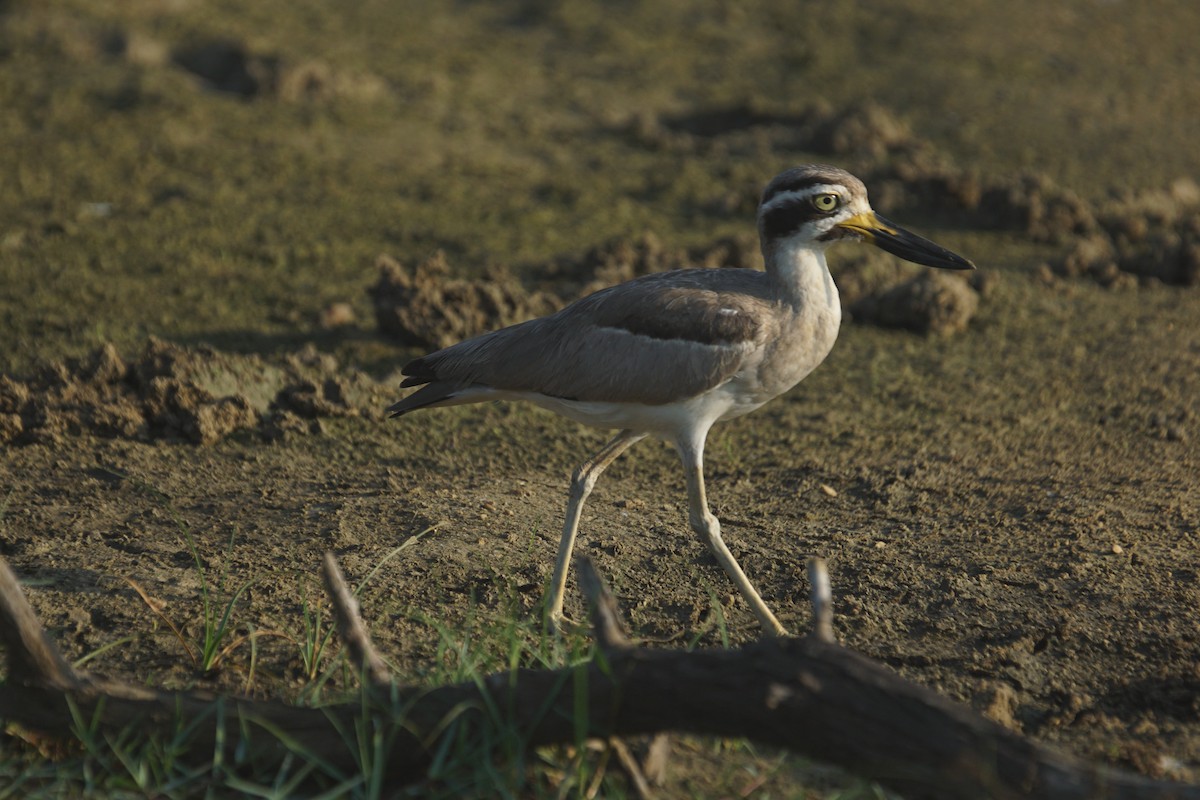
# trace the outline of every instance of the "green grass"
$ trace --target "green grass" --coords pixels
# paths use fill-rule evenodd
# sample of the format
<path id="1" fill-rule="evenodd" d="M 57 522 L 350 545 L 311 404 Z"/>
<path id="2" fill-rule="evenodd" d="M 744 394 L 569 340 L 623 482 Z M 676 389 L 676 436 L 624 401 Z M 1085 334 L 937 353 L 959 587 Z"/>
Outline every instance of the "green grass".
<path id="1" fill-rule="evenodd" d="M 0 799 L 11 797 L 315 798 L 444 797 L 621 798 L 631 792 L 608 747 L 587 742 L 584 694 L 577 695 L 577 740 L 567 745 L 530 749 L 500 707 L 486 708 L 486 725 L 466 724 L 465 717 L 450 715 L 425 780 L 399 790 L 384 783 L 385 755 L 405 711 L 393 701 L 388 724 L 379 724 L 378 693 L 328 690 L 327 677 L 338 671 L 355 678 L 343 651 L 330 652 L 333 641 L 322 615 L 301 622 L 305 630 L 293 637 L 327 662 L 290 701 L 313 706 L 357 700 L 363 710 L 341 734 L 357 761 L 351 772 L 336 770 L 317 754 L 303 751 L 283 730 L 267 730 L 292 750 L 290 757 L 267 769 L 246 756 L 245 740 L 262 732 L 245 729 L 216 744 L 211 754 L 194 752 L 195 720 L 149 734 L 139 726 L 114 733 L 100 729 L 97 718 L 75 712 L 73 742 L 54 743 L 10 731 L 0 755 Z M 432 686 L 461 682 L 482 683 L 486 676 L 526 668 L 586 667 L 593 655 L 591 639 L 581 634 L 548 635 L 539 616 L 522 612 L 515 588 L 509 587 L 506 601 L 490 609 L 473 602 L 462 619 L 447 620 L 414 613 L 412 617 L 436 633 L 436 655 L 417 676 L 397 675 L 398 681 Z M 764 751 L 745 741 L 721 741 L 681 737 L 673 743 L 671 790 L 695 796 L 805 797 L 858 799 L 885 797 L 879 788 L 777 751 Z M 218 641 L 231 602 L 212 598 L 198 602 L 212 612 L 211 636 Z M 378 570 L 373 570 L 356 588 L 360 593 Z M 395 548 L 375 562 L 378 567 L 397 553 Z M 223 715 L 224 704 L 216 703 L 210 713 Z M 316 602 L 306 605 L 315 615 Z"/>
<path id="2" fill-rule="evenodd" d="M 215 672 L 229 656 L 243 646 L 250 647 L 250 656 L 244 685 L 247 692 L 253 683 L 258 651 L 257 642 L 260 637 L 280 637 L 294 641 L 288 634 L 273 630 L 256 630 L 252 624 L 241 625 L 235 619 L 234 614 L 243 598 L 255 583 L 254 579 L 231 583 L 228 566 L 238 530 L 232 529 L 225 555 L 225 566 L 211 580 L 191 529 L 166 493 L 140 479 L 131 478 L 139 490 L 157 499 L 174 521 L 192 558 L 194 573 L 200 588 L 198 617 L 200 632 L 199 641 L 192 642 L 184 631 L 189 626 L 178 624 L 138 582 L 126 576 L 125 581 L 141 598 L 154 615 L 165 624 L 182 646 L 194 669 L 203 676 Z M 302 639 L 300 645 L 302 653 L 312 646 Z M 86 655 L 82 661 L 96 656 L 98 652 Z M 118 643 L 111 643 L 100 650 L 109 648 Z"/>
<path id="3" fill-rule="evenodd" d="M 231 575 L 237 529 L 231 533 L 215 575 L 191 529 L 166 493 L 137 478 L 123 475 L 174 519 L 191 560 L 197 591 L 192 619 L 174 618 L 135 581 L 127 579 L 159 621 L 169 628 L 198 680 L 210 679 L 236 651 L 250 649 L 241 691 L 269 694 L 300 706 L 358 703 L 361 711 L 339 731 L 355 762 L 352 770 L 337 769 L 319 753 L 308 752 L 284 730 L 244 720 L 241 729 L 225 729 L 210 752 L 198 752 L 198 719 L 149 731 L 141 725 L 114 732 L 73 706 L 72 738 L 64 743 L 9 726 L 0 746 L 0 800 L 11 797 L 313 798 L 450 797 L 560 798 L 626 797 L 631 790 L 609 745 L 589 741 L 585 684 L 576 681 L 574 742 L 532 749 L 501 707 L 487 706 L 484 725 L 464 714 L 451 714 L 444 722 L 431 764 L 422 782 L 399 788 L 387 785 L 385 771 L 394 736 L 402 731 L 405 709 L 377 692 L 360 688 L 364 682 L 337 643 L 327 602 L 310 577 L 298 576 L 299 630 L 260 629 L 244 618 L 247 594 L 256 581 Z M 548 629 L 541 607 L 525 611 L 517 586 L 497 572 L 500 601 L 485 604 L 472 599 L 463 614 L 450 620 L 409 608 L 397 612 L 433 635 L 433 657 L 405 674 L 390 664 L 394 679 L 405 685 L 483 684 L 487 676 L 529 668 L 586 670 L 594 654 L 592 639 L 581 633 L 557 634 Z M 694 796 L 774 796 L 854 799 L 882 797 L 877 786 L 842 777 L 829 781 L 829 771 L 779 751 L 763 752 L 747 741 L 716 741 L 683 737 L 672 748 L 683 759 L 667 790 Z M 290 671 L 288 655 L 259 667 L 257 641 L 266 635 L 284 641 L 302 685 L 281 693 L 288 680 L 285 674 L 264 674 L 262 670 Z M 434 530 L 428 527 L 375 558 L 352 592 L 359 599 L 388 563 Z M 692 648 L 714 628 L 722 646 L 729 647 L 727 624 L 718 596 L 710 589 L 711 611 L 704 627 L 685 647 Z M 265 733 L 278 739 L 290 753 L 280 763 L 257 763 L 247 744 Z M 76 659 L 77 668 L 139 637 L 136 630 Z M 219 701 L 208 712 L 221 717 L 227 706 Z"/>
<path id="4" fill-rule="evenodd" d="M 358 701 L 362 711 L 341 732 L 346 748 L 356 756 L 352 770 L 336 769 L 320 753 L 306 752 L 285 730 L 265 729 L 291 752 L 281 763 L 265 766 L 248 755 L 247 741 L 265 734 L 255 726 L 231 729 L 209 752 L 197 752 L 195 720 L 149 733 L 141 726 L 114 732 L 76 711 L 71 741 L 54 742 L 10 728 L 0 742 L 0 800 L 9 797 L 164 797 L 331 797 L 370 798 L 396 795 L 396 787 L 385 785 L 385 756 L 403 721 L 404 708 L 393 706 L 388 714 L 379 715 L 380 696 L 359 690 L 360 677 L 339 646 L 324 593 L 310 574 L 296 576 L 297 617 L 257 627 L 249 600 L 256 579 L 237 575 L 236 527 L 212 555 L 167 493 L 135 476 L 121 475 L 175 522 L 193 574 L 194 598 L 164 606 L 130 580 L 154 614 L 143 616 L 147 628 L 164 622 L 183 649 L 175 651 L 187 684 L 213 685 L 311 707 Z M 590 637 L 576 633 L 560 636 L 546 629 L 541 608 L 525 609 L 516 581 L 500 570 L 492 576 L 498 591 L 486 602 L 473 599 L 450 618 L 411 608 L 383 609 L 374 589 L 385 566 L 434 530 L 429 527 L 373 557 L 352 583 L 367 612 L 405 617 L 406 629 L 429 631 L 432 656 L 402 670 L 390 663 L 393 678 L 403 685 L 482 684 L 486 677 L 527 668 L 584 670 L 594 653 Z M 485 708 L 486 725 L 453 714 L 447 719 L 425 779 L 400 791 L 403 797 L 620 798 L 631 791 L 610 747 L 586 740 L 586 706 L 581 684 L 577 684 L 574 742 L 554 747 L 530 748 L 502 707 Z M 799 758 L 745 742 L 680 737 L 674 740 L 668 795 L 713 796 L 871 798 L 880 796 L 877 787 L 816 767 Z M 712 589 L 706 623 L 684 646 L 690 649 L 714 635 L 722 647 L 731 644 L 723 607 Z M 79 667 L 150 632 L 133 629 L 75 660 Z M 277 644 L 260 663 L 257 642 L 270 634 Z M 245 676 L 236 686 L 215 674 L 225 666 Z M 226 713 L 218 702 L 210 713 Z"/>
<path id="5" fill-rule="evenodd" d="M 244 642 L 253 642 L 256 632 L 252 631 L 244 636 L 235 637 L 236 627 L 231 619 L 240 599 L 255 582 L 250 580 L 240 583 L 229 593 L 227 583 L 228 573 L 224 569 L 220 572 L 215 586 L 210 587 L 204 566 L 190 529 L 183 525 L 183 534 L 194 561 L 201 588 L 202 628 L 203 633 L 198 656 L 193 658 L 200 670 L 207 673 L 215 669 L 223 658 Z M 230 536 L 229 549 L 232 550 L 235 533 Z M 223 602 L 219 595 L 224 595 Z"/>

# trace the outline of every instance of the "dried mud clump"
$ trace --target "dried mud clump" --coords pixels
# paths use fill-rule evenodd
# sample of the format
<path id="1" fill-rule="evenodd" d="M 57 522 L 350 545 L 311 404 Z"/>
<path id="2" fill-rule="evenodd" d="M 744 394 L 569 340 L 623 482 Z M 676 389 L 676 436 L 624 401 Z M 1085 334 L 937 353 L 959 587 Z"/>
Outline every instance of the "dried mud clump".
<path id="1" fill-rule="evenodd" d="M 1065 254 L 1046 270 L 1047 275 L 1092 279 L 1106 286 L 1131 286 L 1139 280 L 1153 280 L 1172 285 L 1189 286 L 1200 284 L 1200 187 L 1190 178 L 1180 178 L 1164 190 L 1149 190 L 1095 205 L 1039 176 L 1023 175 L 1007 181 L 986 183 L 973 174 L 945 166 L 923 167 L 913 160 L 896 162 L 870 180 L 875 201 L 882 207 L 935 209 L 962 224 L 974 227 L 1016 231 L 1038 242 L 1065 246 Z"/>
<path id="2" fill-rule="evenodd" d="M 274 96 L 288 102 L 327 101 L 340 97 L 370 100 L 386 93 L 386 84 L 377 76 L 366 74 L 355 75 L 335 71 L 320 61 L 292 62 L 277 56 L 254 53 L 239 40 L 216 38 L 189 43 L 175 48 L 171 53 L 171 61 L 177 66 L 199 78 L 211 89 L 244 97 Z"/>
<path id="3" fill-rule="evenodd" d="M 964 279 L 940 272 L 926 271 L 916 277 L 894 286 L 881 294 L 867 295 L 850 307 L 855 319 L 872 322 L 881 326 L 901 328 L 929 334 L 948 335 L 965 331 L 979 304 L 979 294 Z"/>
<path id="4" fill-rule="evenodd" d="M 853 155 L 869 159 L 880 160 L 897 153 L 910 153 L 924 149 L 923 143 L 914 136 L 908 126 L 884 107 L 876 103 L 868 101 L 851 105 L 835 112 L 814 113 L 815 129 L 807 144 L 818 152 L 844 156 Z"/>
<path id="5" fill-rule="evenodd" d="M 707 245 L 691 249 L 665 247 L 653 233 L 636 238 L 617 238 L 595 246 L 579 256 L 563 257 L 530 270 L 540 276 L 542 288 L 528 289 L 505 269 L 493 268 L 481 279 L 450 278 L 450 268 L 442 252 L 411 270 L 386 254 L 377 259 L 378 281 L 369 289 L 379 330 L 412 346 L 439 349 L 472 336 L 553 312 L 581 296 L 642 275 L 687 267 L 762 267 L 756 239 L 749 237 L 724 237 Z"/>
<path id="6" fill-rule="evenodd" d="M 1066 255 L 1054 265 L 1053 273 L 1066 277 L 1090 277 L 1105 286 L 1136 283 L 1136 279 L 1127 273 L 1123 273 L 1118 265 L 1118 253 L 1110 237 L 1100 231 L 1078 239 L 1070 248 Z M 1050 281 L 1050 274 L 1048 270 L 1045 277 Z"/>
<path id="7" fill-rule="evenodd" d="M 1089 278 L 1107 286 L 1127 285 L 1146 278 L 1174 285 L 1200 285 L 1200 186 L 1188 178 L 1181 178 L 1164 190 L 1145 191 L 1095 206 L 1041 176 L 1023 175 L 1007 181 L 987 183 L 967 172 L 944 166 L 923 167 L 911 160 L 898 162 L 870 180 L 876 201 L 883 207 L 919 207 L 947 212 L 965 225 L 1018 232 L 1035 241 L 1066 246 L 1066 254 L 1051 267 L 1058 276 Z"/>
<path id="8" fill-rule="evenodd" d="M 350 404 L 346 397 L 346 388 L 343 382 L 333 377 L 322 380 L 302 379 L 281 389 L 271 407 L 311 419 L 321 417 L 356 416 L 360 413 L 358 409 Z"/>
<path id="9" fill-rule="evenodd" d="M 1098 230 L 1089 236 L 1079 239 L 1065 257 L 1054 266 L 1057 274 L 1069 277 L 1089 277 L 1105 285 L 1121 285 L 1130 283 L 1137 278 L 1184 286 L 1200 286 L 1200 188 L 1194 181 L 1185 178 L 1175 181 L 1167 190 L 1147 191 L 1112 201 L 1097 212 Z"/>
<path id="10" fill-rule="evenodd" d="M 564 256 L 540 267 L 537 271 L 562 299 L 572 299 L 644 275 L 679 268 L 687 262 L 687 250 L 666 247 L 655 234 L 648 232 L 638 237 L 617 237 L 591 247 L 581 255 Z"/>
<path id="11" fill-rule="evenodd" d="M 872 247 L 858 247 L 831 260 L 830 269 L 838 289 L 844 311 L 850 311 L 856 321 L 863 321 L 864 317 L 854 312 L 855 307 L 862 305 L 871 298 L 879 296 L 893 287 L 915 277 L 924 269 L 898 259 Z"/>
<path id="12" fill-rule="evenodd" d="M 236 431 L 254 427 L 259 417 L 244 396 L 215 397 L 198 387 L 168 384 L 162 394 L 151 398 L 149 406 L 152 430 L 157 434 L 156 438 L 181 438 L 196 444 L 211 444 Z"/>
<path id="13" fill-rule="evenodd" d="M 27 381 L 0 375 L 0 442 L 19 445 L 57 441 L 65 437 L 88 434 L 108 438 L 179 441 L 207 445 L 243 429 L 274 435 L 280 414 L 311 420 L 321 416 L 344 416 L 360 414 L 349 395 L 365 393 L 362 376 L 333 375 L 329 364 L 298 356 L 277 367 L 256 357 L 224 353 L 207 348 L 187 348 L 152 339 L 138 359 L 128 364 L 111 344 L 106 344 L 86 357 L 49 364 Z"/>
<path id="14" fill-rule="evenodd" d="M 876 201 L 883 207 L 919 207 L 948 213 L 964 225 L 1020 232 L 1034 241 L 1065 246 L 1067 252 L 1048 269 L 1048 274 L 1094 280 L 1105 286 L 1127 286 L 1142 280 L 1154 280 L 1171 285 L 1190 286 L 1200 285 L 1200 187 L 1191 178 L 1179 178 L 1166 189 L 1142 191 L 1095 206 L 1040 176 L 1024 175 L 1005 182 L 987 183 L 966 172 L 946 167 L 921 168 L 911 162 L 894 165 L 871 181 Z"/>
<path id="15" fill-rule="evenodd" d="M 1036 241 L 1059 244 L 1070 241 L 1075 237 L 1089 235 L 1098 228 L 1094 213 L 1087 203 L 1072 192 L 1055 186 L 1050 181 L 1039 176 L 1022 175 L 1010 182 L 988 186 L 982 193 L 978 211 L 982 218 L 979 222 L 993 228 L 1016 230 L 1024 233 Z"/>
<path id="16" fill-rule="evenodd" d="M 544 292 L 529 292 L 507 271 L 495 267 L 483 280 L 452 279 L 444 254 L 440 252 L 411 270 L 390 256 L 382 255 L 377 259 L 378 280 L 369 291 L 380 330 L 414 346 L 437 349 L 488 330 L 509 325 L 552 312 L 562 304 L 557 298 Z"/>
<path id="17" fill-rule="evenodd" d="M 987 182 L 977 174 L 919 155 L 895 161 L 868 175 L 867 182 L 871 189 L 873 204 L 886 209 L 918 209 L 926 213 L 932 210 L 965 226 L 988 229 L 1017 231 L 1035 241 L 1063 245 L 1099 229 L 1095 214 L 1091 207 L 1076 195 L 1039 176 L 1024 175 L 998 182 Z"/>
<path id="18" fill-rule="evenodd" d="M 915 209 L 924 214 L 935 212 L 941 217 L 963 225 L 974 225 L 983 199 L 984 185 L 977 175 L 940 164 L 926 164 L 914 159 L 895 163 L 885 171 L 880 171 L 867 177 L 872 203 L 876 208 L 888 209 L 888 217 L 896 210 Z"/>
<path id="19" fill-rule="evenodd" d="M 20 444 L 54 441 L 67 436 L 89 433 L 103 437 L 149 439 L 163 438 L 208 443 L 256 423 L 256 416 L 245 396 L 215 394 L 194 378 L 192 366 L 204 354 L 192 353 L 154 339 L 138 362 L 127 364 L 110 343 L 86 357 L 50 364 L 27 382 L 19 382 L 5 375 L 0 393 L 0 407 L 9 423 L 4 428 L 4 440 Z"/>
<path id="20" fill-rule="evenodd" d="M 7 442 L 15 440 L 24 433 L 25 427 L 22 413 L 30 398 L 29 388 L 24 384 L 13 380 L 7 376 L 0 376 L 0 442 Z"/>

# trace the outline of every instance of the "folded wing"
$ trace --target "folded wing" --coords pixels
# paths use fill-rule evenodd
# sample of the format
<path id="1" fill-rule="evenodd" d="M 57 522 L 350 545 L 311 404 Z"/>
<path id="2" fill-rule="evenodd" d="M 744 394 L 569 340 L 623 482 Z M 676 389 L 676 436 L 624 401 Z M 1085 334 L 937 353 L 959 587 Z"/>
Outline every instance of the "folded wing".
<path id="1" fill-rule="evenodd" d="M 719 270 L 685 270 L 651 275 L 592 294 L 552 315 L 481 335 L 410 362 L 402 371 L 407 377 L 402 386 L 423 386 L 390 409 L 394 415 L 429 406 L 488 399 L 488 389 L 498 392 L 535 392 L 570 400 L 662 404 L 700 394 L 729 380 L 771 336 L 765 274 L 751 270 L 723 269 Z"/>

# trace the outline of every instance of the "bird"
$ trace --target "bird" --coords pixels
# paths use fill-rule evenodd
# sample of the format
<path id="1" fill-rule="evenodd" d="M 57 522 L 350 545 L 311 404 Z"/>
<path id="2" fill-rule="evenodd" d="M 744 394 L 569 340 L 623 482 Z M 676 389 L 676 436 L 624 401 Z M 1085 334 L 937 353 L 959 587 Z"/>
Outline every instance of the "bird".
<path id="1" fill-rule="evenodd" d="M 689 524 L 713 554 L 768 635 L 787 635 L 724 542 L 719 521 L 708 507 L 703 468 L 704 447 L 709 430 L 716 423 L 747 414 L 794 387 L 827 357 L 838 334 L 842 316 L 838 290 L 827 266 L 826 249 L 844 242 L 863 241 L 915 264 L 950 270 L 974 270 L 974 263 L 875 214 L 862 181 L 836 166 L 812 164 L 789 168 L 767 183 L 757 209 L 757 226 L 765 268 L 691 268 L 648 274 L 592 293 L 551 314 L 479 335 L 407 362 L 400 388 L 420 387 L 387 409 L 393 418 L 421 409 L 498 400 L 524 400 L 586 425 L 620 431 L 573 472 L 556 562 L 543 607 L 548 620 L 562 630 L 564 590 L 583 507 L 601 474 L 628 448 L 650 435 L 674 445 L 686 478 Z"/>

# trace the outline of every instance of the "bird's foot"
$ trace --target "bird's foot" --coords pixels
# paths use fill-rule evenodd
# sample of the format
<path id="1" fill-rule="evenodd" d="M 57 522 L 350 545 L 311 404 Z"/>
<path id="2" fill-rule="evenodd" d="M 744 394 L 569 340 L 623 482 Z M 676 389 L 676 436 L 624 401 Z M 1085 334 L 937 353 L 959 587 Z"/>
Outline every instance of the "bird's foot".
<path id="1" fill-rule="evenodd" d="M 564 637 L 568 635 L 586 633 L 590 632 L 591 626 L 584 622 L 578 621 L 566 616 L 561 612 L 548 614 L 546 618 L 549 628 L 559 635 Z"/>

